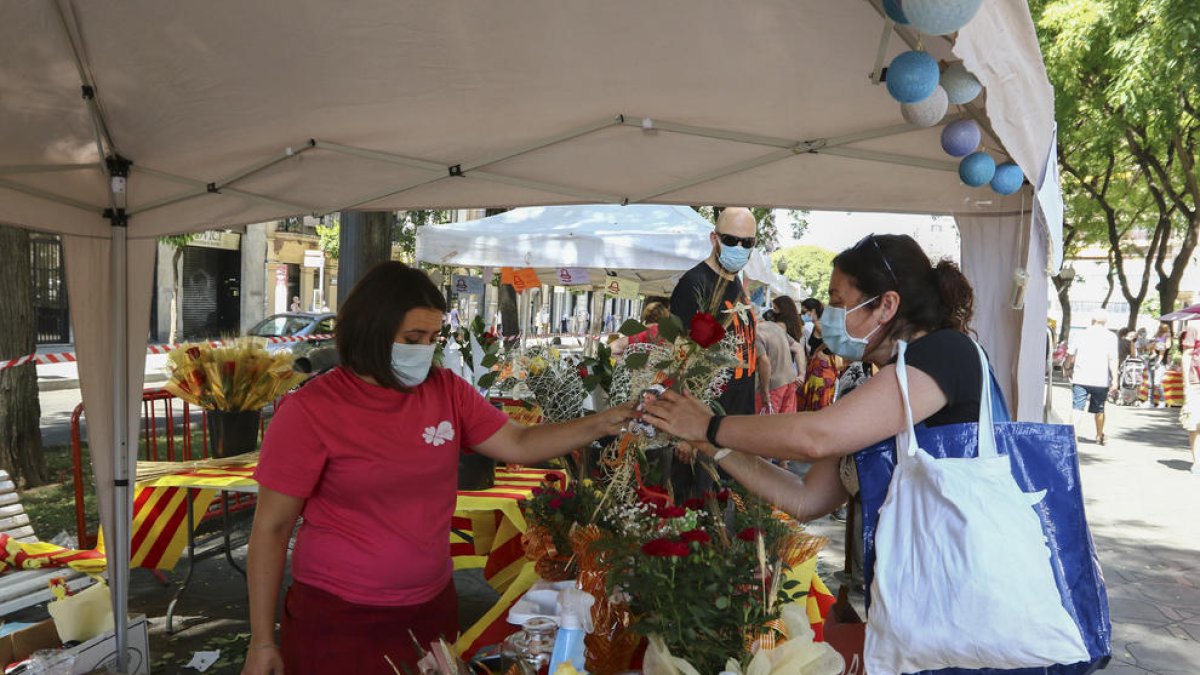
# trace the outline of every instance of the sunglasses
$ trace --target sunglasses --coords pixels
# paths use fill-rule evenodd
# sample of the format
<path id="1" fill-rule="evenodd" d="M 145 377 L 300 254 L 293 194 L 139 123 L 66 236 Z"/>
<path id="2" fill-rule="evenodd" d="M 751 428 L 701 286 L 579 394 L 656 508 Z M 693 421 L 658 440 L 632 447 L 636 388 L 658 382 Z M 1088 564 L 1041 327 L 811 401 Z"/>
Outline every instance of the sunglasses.
<path id="1" fill-rule="evenodd" d="M 869 241 L 873 246 L 879 255 L 886 269 L 897 287 L 899 286 L 898 280 L 888 259 L 877 242 L 873 233 L 869 234 L 857 243 L 854 248 L 860 248 Z"/>
<path id="2" fill-rule="evenodd" d="M 719 241 L 725 245 L 730 247 L 739 246 L 748 249 L 754 248 L 755 242 L 755 237 L 738 237 L 730 234 L 722 233 L 716 233 Z"/>

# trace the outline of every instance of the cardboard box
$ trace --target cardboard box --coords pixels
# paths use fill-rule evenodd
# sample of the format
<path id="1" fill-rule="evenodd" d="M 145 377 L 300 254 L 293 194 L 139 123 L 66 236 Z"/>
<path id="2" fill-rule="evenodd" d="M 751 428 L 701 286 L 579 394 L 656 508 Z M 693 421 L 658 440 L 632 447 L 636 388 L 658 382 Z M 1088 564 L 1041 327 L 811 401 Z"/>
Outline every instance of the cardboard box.
<path id="1" fill-rule="evenodd" d="M 53 620 L 47 620 L 0 638 L 0 669 L 12 663 L 24 660 L 38 650 L 60 648 L 61 644 Z M 70 648 L 66 651 L 76 658 L 70 675 L 86 675 L 115 662 L 116 653 L 115 636 L 112 631 Z M 133 615 L 129 620 L 127 673 L 131 675 L 150 675 L 150 661 L 147 620 L 144 615 Z"/>

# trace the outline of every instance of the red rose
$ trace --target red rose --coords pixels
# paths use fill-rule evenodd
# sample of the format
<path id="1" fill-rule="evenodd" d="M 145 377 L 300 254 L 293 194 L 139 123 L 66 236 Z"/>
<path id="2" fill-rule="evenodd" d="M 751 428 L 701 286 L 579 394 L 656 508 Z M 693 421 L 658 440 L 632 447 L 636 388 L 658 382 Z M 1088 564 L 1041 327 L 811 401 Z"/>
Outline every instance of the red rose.
<path id="1" fill-rule="evenodd" d="M 555 483 L 559 482 L 560 478 L 557 474 L 550 474 L 545 477 L 545 482 L 550 483 Z"/>
<path id="2" fill-rule="evenodd" d="M 743 530 L 736 535 L 738 539 L 749 542 L 755 541 L 759 531 L 757 528 L 749 527 Z"/>
<path id="3" fill-rule="evenodd" d="M 707 348 L 720 341 L 725 337 L 726 331 L 716 320 L 712 315 L 702 312 L 698 312 L 692 318 L 689 331 L 689 337 L 703 348 Z"/>
<path id="4" fill-rule="evenodd" d="M 657 557 L 685 557 L 691 554 L 690 546 L 686 543 L 662 538 L 649 541 L 641 547 L 642 552 L 648 556 Z"/>
<path id="5" fill-rule="evenodd" d="M 566 491 L 561 494 L 561 496 L 565 499 L 570 499 L 575 497 L 575 493 L 572 491 Z"/>
<path id="6" fill-rule="evenodd" d="M 724 488 L 717 493 L 716 496 L 717 501 L 722 504 L 726 503 L 730 498 L 732 494 L 730 488 Z"/>
<path id="7" fill-rule="evenodd" d="M 702 529 L 693 529 L 680 534 L 680 539 L 685 542 L 694 542 L 702 544 L 710 543 L 711 539 L 710 535 Z"/>
<path id="8" fill-rule="evenodd" d="M 547 491 L 541 487 L 533 487 L 531 491 L 533 495 L 542 495 Z"/>
<path id="9" fill-rule="evenodd" d="M 201 356 L 201 350 L 197 347 L 190 347 L 186 352 L 190 359 L 199 359 Z"/>
<path id="10" fill-rule="evenodd" d="M 561 506 L 563 501 L 561 496 L 556 496 L 548 502 L 549 507 L 555 509 L 559 509 Z"/>
<path id="11" fill-rule="evenodd" d="M 704 505 L 704 500 L 699 498 L 689 498 L 684 503 L 684 507 L 691 510 L 699 510 L 703 509 Z"/>
<path id="12" fill-rule="evenodd" d="M 665 506 L 658 508 L 657 513 L 658 516 L 665 519 L 678 518 L 686 516 L 687 512 L 686 508 L 679 506 Z"/>
<path id="13" fill-rule="evenodd" d="M 585 366 L 579 366 L 578 371 L 578 376 L 582 379 L 586 379 L 589 374 L 588 368 Z"/>

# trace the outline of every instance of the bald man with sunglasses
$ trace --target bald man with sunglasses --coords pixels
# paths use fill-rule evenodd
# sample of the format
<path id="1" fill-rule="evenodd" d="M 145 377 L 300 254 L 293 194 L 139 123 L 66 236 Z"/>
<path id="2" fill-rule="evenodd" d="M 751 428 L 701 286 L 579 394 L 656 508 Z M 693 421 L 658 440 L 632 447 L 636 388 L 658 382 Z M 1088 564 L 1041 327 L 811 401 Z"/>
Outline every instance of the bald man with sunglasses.
<path id="1" fill-rule="evenodd" d="M 756 339 L 757 323 L 750 309 L 750 301 L 738 275 L 748 261 L 755 245 L 758 223 L 749 208 L 732 207 L 722 210 L 710 239 L 713 247 L 709 257 L 684 274 L 675 288 L 670 301 L 670 311 L 681 319 L 686 330 L 696 312 L 709 312 L 737 338 L 736 355 L 740 363 L 734 370 L 727 389 L 718 401 L 727 414 L 754 414 L 758 357 Z M 675 464 L 672 473 L 676 500 L 698 495 L 707 488 L 711 480 L 705 472 L 694 472 L 690 466 Z M 694 456 L 694 451 L 687 449 L 688 458 Z"/>

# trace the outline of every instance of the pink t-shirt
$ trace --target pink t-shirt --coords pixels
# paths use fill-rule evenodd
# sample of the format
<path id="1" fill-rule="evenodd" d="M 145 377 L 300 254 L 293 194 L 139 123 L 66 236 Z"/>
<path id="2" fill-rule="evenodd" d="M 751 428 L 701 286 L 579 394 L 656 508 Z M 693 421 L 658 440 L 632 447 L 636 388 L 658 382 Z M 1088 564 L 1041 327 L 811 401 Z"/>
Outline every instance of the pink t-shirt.
<path id="1" fill-rule="evenodd" d="M 398 606 L 418 604 L 430 600 L 448 584 L 452 573 L 448 534 L 456 501 L 457 465 L 460 450 L 485 442 L 507 422 L 507 415 L 492 406 L 466 382 L 445 369 L 432 369 L 428 379 L 409 394 L 367 383 L 345 368 L 338 368 L 314 380 L 282 402 L 267 431 L 255 477 L 261 485 L 284 494 L 305 499 L 302 524 L 292 558 L 292 577 L 356 604 Z"/>

